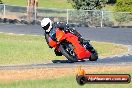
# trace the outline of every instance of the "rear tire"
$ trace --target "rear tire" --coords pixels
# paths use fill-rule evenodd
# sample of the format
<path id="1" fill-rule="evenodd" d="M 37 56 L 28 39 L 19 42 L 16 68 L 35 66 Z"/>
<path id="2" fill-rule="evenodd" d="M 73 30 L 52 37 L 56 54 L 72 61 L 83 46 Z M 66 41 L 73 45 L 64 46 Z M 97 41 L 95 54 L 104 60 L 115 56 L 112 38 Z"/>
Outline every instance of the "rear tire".
<path id="1" fill-rule="evenodd" d="M 76 57 L 72 56 L 69 52 L 68 54 L 68 50 L 67 52 L 66 49 L 65 50 L 64 45 L 60 44 L 59 47 L 61 52 L 69 61 L 73 62 L 77 62 L 78 61 Z"/>
<path id="2" fill-rule="evenodd" d="M 93 51 L 95 52 L 91 52 L 91 55 L 89 59 L 91 61 L 97 61 L 98 57 L 98 54 L 96 50 Z"/>
<path id="3" fill-rule="evenodd" d="M 93 47 L 90 43 L 89 45 L 89 42 L 87 42 L 84 44 L 88 47 L 85 48 L 90 52 L 91 52 L 91 56 L 89 57 L 89 61 L 97 61 L 98 57 L 98 53 L 97 52 Z"/>

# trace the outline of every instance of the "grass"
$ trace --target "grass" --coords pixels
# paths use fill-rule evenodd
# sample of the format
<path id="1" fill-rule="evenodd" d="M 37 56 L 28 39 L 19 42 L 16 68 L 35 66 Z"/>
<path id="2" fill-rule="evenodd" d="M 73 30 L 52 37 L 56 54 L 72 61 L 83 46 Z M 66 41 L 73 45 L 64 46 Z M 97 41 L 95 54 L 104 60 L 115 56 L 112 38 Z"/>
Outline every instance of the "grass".
<path id="1" fill-rule="evenodd" d="M 45 41 L 43 36 L 39 36 L 25 35 L 11 35 L 3 33 L 0 33 L 0 64 L 19 64 L 36 63 L 43 63 L 43 62 L 55 59 L 64 59 L 66 58 L 62 57 L 55 56 L 53 49 L 50 49 L 47 45 Z M 92 42 L 93 46 L 96 48 L 99 53 L 100 56 L 108 56 L 120 53 L 125 52 L 128 50 L 126 49 L 128 48 L 117 45 L 115 45 L 110 43 L 96 42 Z"/>
<path id="2" fill-rule="evenodd" d="M 73 9 L 72 5 L 70 3 L 69 4 L 67 0 L 38 0 L 39 2 L 38 1 L 39 5 L 38 3 L 39 7 L 53 8 L 57 8 L 68 9 L 66 8 L 70 9 Z M 25 6 L 27 5 L 27 0 L 2 0 L 3 2 L 10 5 L 14 5 Z M 103 8 L 104 10 L 113 11 L 114 7 L 113 5 L 107 5 Z M 20 2 L 21 2 L 21 3 L 20 4 Z"/>
<path id="3" fill-rule="evenodd" d="M 38 3 L 39 7 L 53 8 L 66 8 L 64 9 L 68 8 L 72 8 L 71 4 L 66 1 L 68 0 L 38 0 L 39 5 Z M 27 5 L 27 0 L 2 0 L 3 2 L 10 5 L 14 5 L 25 6 Z"/>
<path id="4" fill-rule="evenodd" d="M 132 82 L 129 84 L 86 84 L 83 86 L 81 86 L 76 83 L 75 76 L 66 76 L 64 77 L 52 79 L 40 79 L 28 80 L 18 81 L 7 83 L 0 83 L 0 88 L 39 88 L 37 87 L 42 88 L 68 88 L 66 87 L 71 88 L 131 88 L 132 84 Z M 129 72 L 110 72 L 108 73 L 107 71 L 107 74 L 116 74 L 120 73 L 121 75 L 121 73 L 126 74 L 131 74 L 132 76 L 132 71 L 127 71 Z"/>
<path id="5" fill-rule="evenodd" d="M 107 5 L 102 9 L 109 11 L 114 11 L 114 5 Z"/>
<path id="6" fill-rule="evenodd" d="M 0 34 L 0 64 L 11 64 L 28 63 L 32 63 L 39 62 L 37 63 L 43 62 L 47 60 L 56 59 L 60 58 L 59 57 L 55 57 L 55 55 L 52 50 L 47 47 L 46 42 L 44 42 L 44 40 L 42 36 L 34 36 L 24 35 L 26 36 L 20 35 L 22 36 L 18 35 L 14 35 Z"/>
<path id="7" fill-rule="evenodd" d="M 119 45 L 110 43 L 102 42 L 94 42 L 90 43 L 95 47 L 95 50 L 96 48 L 99 54 L 99 56 L 103 57 L 107 57 L 108 56 L 120 54 L 124 52 L 127 52 L 127 48 L 124 46 Z"/>
<path id="8" fill-rule="evenodd" d="M 69 4 L 67 0 L 38 0 L 39 2 L 38 1 L 39 5 L 38 3 L 39 7 L 53 8 L 57 8 L 68 9 L 73 9 L 72 5 L 70 3 Z M 27 4 L 27 0 L 1 0 L 6 4 L 13 5 L 26 6 Z M 114 5 L 105 5 L 107 6 L 103 7 L 103 10 L 114 11 Z"/>

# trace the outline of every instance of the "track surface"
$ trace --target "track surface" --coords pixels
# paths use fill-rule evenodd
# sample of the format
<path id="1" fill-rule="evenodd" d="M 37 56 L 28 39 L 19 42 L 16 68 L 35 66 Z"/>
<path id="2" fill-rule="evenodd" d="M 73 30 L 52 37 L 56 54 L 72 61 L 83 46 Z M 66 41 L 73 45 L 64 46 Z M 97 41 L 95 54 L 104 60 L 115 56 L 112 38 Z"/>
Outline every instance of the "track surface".
<path id="1" fill-rule="evenodd" d="M 132 45 L 132 28 L 93 28 L 79 27 L 81 28 L 76 28 L 82 35 L 85 39 L 89 39 L 93 41 L 101 41 L 117 43 L 121 44 Z M 53 67 L 74 67 L 80 65 L 86 66 L 91 65 L 131 65 L 132 63 L 132 54 L 130 54 L 119 57 L 120 56 L 108 58 L 102 59 L 97 60 L 99 61 L 93 62 L 88 61 L 86 62 L 79 62 L 71 64 L 69 63 L 61 63 L 57 64 L 49 63 L 36 64 L 22 65 L 3 66 L 0 66 L 0 69 L 27 69 L 36 68 Z M 23 34 L 39 35 L 43 35 L 44 33 L 43 29 L 41 29 L 41 27 L 37 25 L 0 25 L 0 32 L 10 33 Z"/>

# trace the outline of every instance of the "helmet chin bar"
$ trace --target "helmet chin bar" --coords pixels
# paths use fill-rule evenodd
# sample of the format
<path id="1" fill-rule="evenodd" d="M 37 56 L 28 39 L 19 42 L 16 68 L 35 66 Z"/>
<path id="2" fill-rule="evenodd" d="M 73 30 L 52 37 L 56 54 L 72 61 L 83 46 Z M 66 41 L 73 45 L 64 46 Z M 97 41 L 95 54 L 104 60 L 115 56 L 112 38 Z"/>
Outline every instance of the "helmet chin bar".
<path id="1" fill-rule="evenodd" d="M 50 31 L 52 27 L 53 26 L 49 26 L 48 30 L 44 30 L 47 32 L 51 32 Z"/>
<path id="2" fill-rule="evenodd" d="M 41 28 L 45 29 L 43 30 L 48 30 L 50 26 L 50 22 Z"/>
<path id="3" fill-rule="evenodd" d="M 49 32 L 50 32 L 50 28 L 47 30 L 44 31 Z"/>

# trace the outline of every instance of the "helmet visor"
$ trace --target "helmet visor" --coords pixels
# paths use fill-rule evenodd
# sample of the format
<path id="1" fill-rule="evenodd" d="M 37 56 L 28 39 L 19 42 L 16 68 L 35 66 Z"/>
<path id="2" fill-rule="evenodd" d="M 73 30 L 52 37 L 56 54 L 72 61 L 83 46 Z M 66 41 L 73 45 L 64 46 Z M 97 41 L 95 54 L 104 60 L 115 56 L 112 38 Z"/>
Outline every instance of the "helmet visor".
<path id="1" fill-rule="evenodd" d="M 50 25 L 50 21 L 46 26 L 42 27 L 44 30 L 48 30 L 48 29 Z"/>

